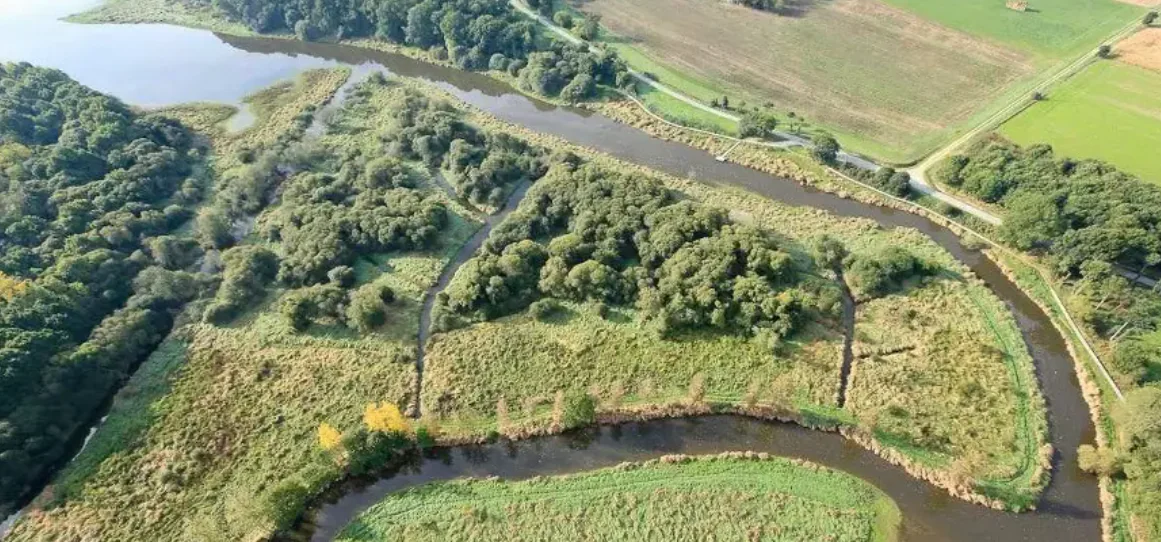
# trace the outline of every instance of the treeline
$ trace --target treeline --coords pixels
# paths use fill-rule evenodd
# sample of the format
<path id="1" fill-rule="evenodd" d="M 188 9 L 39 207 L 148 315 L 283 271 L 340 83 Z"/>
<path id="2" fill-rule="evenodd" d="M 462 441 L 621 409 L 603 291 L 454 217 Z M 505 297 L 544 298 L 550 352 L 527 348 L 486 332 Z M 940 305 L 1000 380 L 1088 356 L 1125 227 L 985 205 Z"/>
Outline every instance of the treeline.
<path id="1" fill-rule="evenodd" d="M 447 329 L 471 320 L 490 319 L 522 310 L 542 298 L 636 306 L 642 319 L 662 335 L 687 329 L 710 328 L 760 334 L 774 343 L 793 332 L 810 308 L 821 304 L 817 284 L 804 280 L 800 262 L 768 235 L 754 228 L 730 223 L 725 211 L 678 200 L 658 182 L 637 175 L 617 173 L 566 154 L 552 157 L 549 173 L 538 182 L 519 209 L 493 231 L 477 256 L 463 266 L 448 289 L 437 298 L 436 327 Z M 547 305 L 540 303 L 537 312 L 546 312 Z"/>
<path id="2" fill-rule="evenodd" d="M 506 71 L 519 78 L 521 86 L 531 91 L 575 101 L 591 97 L 595 94 L 597 84 L 624 85 L 629 82 L 625 66 L 612 51 L 590 52 L 584 46 L 573 46 L 539 36 L 537 25 L 513 10 L 506 0 L 345 0 L 322 2 L 311 0 L 189 0 L 196 3 L 211 4 L 225 15 L 260 33 L 292 32 L 302 40 L 362 38 L 373 38 L 427 50 L 435 59 L 451 61 L 462 69 Z"/>
<path id="3" fill-rule="evenodd" d="M 21 64 L 0 64 L 0 284 L 6 285 L 0 295 L 0 512 L 5 512 L 63 456 L 71 439 L 133 366 L 154 348 L 168 331 L 179 308 L 206 288 L 207 277 L 180 270 L 191 262 L 181 241 L 163 235 L 191 218 L 190 206 L 201 197 L 205 184 L 190 175 L 202 151 L 194 148 L 190 132 L 172 120 L 136 113 L 117 100 L 83 87 L 58 71 Z"/>

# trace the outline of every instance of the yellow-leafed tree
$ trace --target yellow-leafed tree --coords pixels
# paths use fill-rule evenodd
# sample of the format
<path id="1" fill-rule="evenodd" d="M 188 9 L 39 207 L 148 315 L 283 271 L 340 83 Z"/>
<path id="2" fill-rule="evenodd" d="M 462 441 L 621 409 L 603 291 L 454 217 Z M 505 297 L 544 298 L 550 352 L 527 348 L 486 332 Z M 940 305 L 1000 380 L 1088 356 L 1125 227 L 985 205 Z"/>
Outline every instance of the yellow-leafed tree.
<path id="1" fill-rule="evenodd" d="M 341 445 L 342 437 L 341 432 L 332 426 L 324 422 L 319 425 L 318 430 L 319 445 L 325 450 L 330 451 L 335 449 Z"/>
<path id="2" fill-rule="evenodd" d="M 14 277 L 11 277 L 0 271 L 0 301 L 10 301 L 17 296 L 24 292 L 29 287 L 27 282 Z"/>
<path id="3" fill-rule="evenodd" d="M 408 433 L 412 430 L 408 421 L 397 406 L 388 402 L 377 403 L 371 403 L 367 405 L 364 414 L 364 423 L 369 430 L 387 433 L 393 432 L 404 433 Z"/>

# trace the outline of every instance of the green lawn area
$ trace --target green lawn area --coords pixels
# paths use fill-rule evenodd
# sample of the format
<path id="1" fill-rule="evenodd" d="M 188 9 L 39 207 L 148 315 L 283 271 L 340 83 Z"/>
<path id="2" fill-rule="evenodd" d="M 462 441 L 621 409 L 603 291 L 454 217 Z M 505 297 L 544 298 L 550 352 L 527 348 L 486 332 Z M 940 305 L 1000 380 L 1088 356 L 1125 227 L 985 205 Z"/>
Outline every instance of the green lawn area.
<path id="1" fill-rule="evenodd" d="M 1113 33 L 1144 13 L 1144 8 L 1112 0 L 1029 0 L 1029 12 L 1019 12 L 1005 8 L 1003 0 L 883 0 L 888 4 L 909 11 L 929 20 L 980 37 L 990 39 L 1050 59 L 1076 56 L 1098 45 L 1100 40 Z"/>
<path id="2" fill-rule="evenodd" d="M 1101 61 L 1092 65 L 1048 95 L 1048 99 L 1034 105 L 1002 126 L 1000 133 L 1020 145 L 1048 143 L 1061 155 L 1079 159 L 1091 158 L 1103 160 L 1151 182 L 1161 183 L 1161 161 L 1157 157 L 1157 149 L 1161 148 L 1161 73 L 1114 61 Z"/>
<path id="3" fill-rule="evenodd" d="M 692 458 L 667 458 L 584 473 L 514 482 L 495 480 L 468 480 L 434 483 L 391 495 L 358 517 L 338 536 L 338 541 L 372 540 L 409 540 L 414 542 L 456 539 L 480 541 L 537 540 L 609 540 L 632 541 L 657 540 L 766 540 L 895 541 L 901 518 L 895 502 L 873 486 L 849 474 L 791 460 L 754 454 L 748 459 L 735 455 Z"/>

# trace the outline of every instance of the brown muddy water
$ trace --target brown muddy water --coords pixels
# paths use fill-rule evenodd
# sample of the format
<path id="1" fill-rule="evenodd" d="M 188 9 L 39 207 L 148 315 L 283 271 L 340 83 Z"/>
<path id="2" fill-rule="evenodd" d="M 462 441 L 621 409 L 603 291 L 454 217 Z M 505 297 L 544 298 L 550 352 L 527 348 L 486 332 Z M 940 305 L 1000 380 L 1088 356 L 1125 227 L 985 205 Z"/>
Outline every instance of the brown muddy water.
<path id="1" fill-rule="evenodd" d="M 868 218 L 885 227 L 909 227 L 922 231 L 971 268 L 1012 309 L 1032 353 L 1049 410 L 1051 441 L 1055 449 L 1052 481 L 1036 511 L 1020 514 L 1000 512 L 954 499 L 940 489 L 913 478 L 864 449 L 834 434 L 731 416 L 656 421 L 595 428 L 570 434 L 443 450 L 368 485 L 349 484 L 344 495 L 313 510 L 301 534 L 314 540 L 329 540 L 356 515 L 391 492 L 414 484 L 467 476 L 497 476 L 514 479 L 580 471 L 672 453 L 695 454 L 753 450 L 806 459 L 857 475 L 884 490 L 897 502 L 903 514 L 903 535 L 906 540 L 1011 540 L 1092 541 L 1100 539 L 1100 509 L 1096 479 L 1077 469 L 1076 446 L 1093 441 L 1094 431 L 1065 344 L 1045 314 L 980 253 L 964 246 L 954 233 L 924 217 L 844 199 L 734 164 L 717 162 L 712 155 L 680 144 L 659 140 L 633 128 L 586 111 L 554 106 L 528 97 L 485 76 L 427 64 L 403 56 L 331 44 L 319 44 L 269 38 L 240 38 L 163 25 L 73 25 L 56 19 L 93 4 L 92 0 L 0 0 L 0 60 L 23 61 L 62 69 L 82 83 L 136 105 L 158 106 L 195 101 L 238 103 L 242 96 L 309 68 L 349 65 L 428 80 L 496 117 L 674 175 L 747 189 L 784 203 L 820 208 L 836 215 Z"/>

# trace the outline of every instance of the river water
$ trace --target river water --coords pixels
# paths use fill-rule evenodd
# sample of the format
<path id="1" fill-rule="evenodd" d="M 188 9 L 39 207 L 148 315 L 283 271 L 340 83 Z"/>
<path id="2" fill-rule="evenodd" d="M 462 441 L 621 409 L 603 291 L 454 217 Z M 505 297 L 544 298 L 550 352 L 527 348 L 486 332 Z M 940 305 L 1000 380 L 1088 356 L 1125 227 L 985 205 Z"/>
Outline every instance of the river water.
<path id="1" fill-rule="evenodd" d="M 242 96 L 309 68 L 348 65 L 426 79 L 499 118 L 674 175 L 742 187 L 786 203 L 823 209 L 837 215 L 869 218 L 886 227 L 910 227 L 922 231 L 970 267 L 1012 309 L 1032 353 L 1049 409 L 1054 475 L 1037 512 L 1016 514 L 994 511 L 951 498 L 943 491 L 916 479 L 836 435 L 733 417 L 659 421 L 591 429 L 577 434 L 451 450 L 406 468 L 404 472 L 350 492 L 317 510 L 304 533 L 320 541 L 331 537 L 351 518 L 390 491 L 416 483 L 467 475 L 517 477 L 570 472 L 673 453 L 706 453 L 735 450 L 754 450 L 804 458 L 858 475 L 884 490 L 901 506 L 906 540 L 1050 540 L 1054 542 L 1099 540 L 1100 507 L 1095 478 L 1079 471 L 1076 461 L 1076 446 L 1093 441 L 1094 431 L 1064 342 L 1040 309 L 981 254 L 965 247 L 954 233 L 920 216 L 840 198 L 734 164 L 718 162 L 711 155 L 684 145 L 657 140 L 640 131 L 586 111 L 556 106 L 531 99 L 485 76 L 426 64 L 402 56 L 342 46 L 263 38 L 240 38 L 163 25 L 74 25 L 56 19 L 94 4 L 93 0 L 0 0 L 0 61 L 24 61 L 61 69 L 82 83 L 136 105 L 158 106 L 195 101 L 238 103 Z"/>

